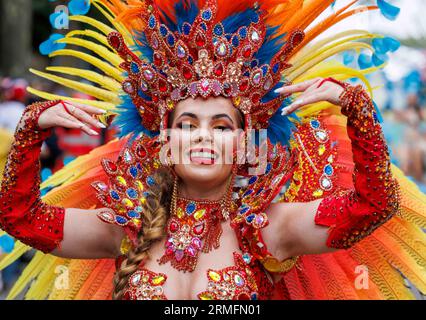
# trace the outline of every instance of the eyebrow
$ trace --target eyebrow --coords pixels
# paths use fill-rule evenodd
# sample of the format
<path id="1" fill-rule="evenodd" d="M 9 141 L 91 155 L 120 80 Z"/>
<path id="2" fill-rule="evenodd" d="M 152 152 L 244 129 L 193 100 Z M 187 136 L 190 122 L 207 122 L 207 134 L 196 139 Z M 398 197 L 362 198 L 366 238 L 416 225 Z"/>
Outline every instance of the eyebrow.
<path id="1" fill-rule="evenodd" d="M 224 118 L 224 117 L 229 119 L 233 125 L 234 123 L 234 122 L 231 117 L 230 117 L 226 114 L 217 114 L 212 117 L 213 120 L 216 120 L 220 118 Z M 192 118 L 197 119 L 197 116 L 195 114 L 187 112 L 183 112 L 178 118 L 179 119 L 185 116 L 191 117 Z"/>

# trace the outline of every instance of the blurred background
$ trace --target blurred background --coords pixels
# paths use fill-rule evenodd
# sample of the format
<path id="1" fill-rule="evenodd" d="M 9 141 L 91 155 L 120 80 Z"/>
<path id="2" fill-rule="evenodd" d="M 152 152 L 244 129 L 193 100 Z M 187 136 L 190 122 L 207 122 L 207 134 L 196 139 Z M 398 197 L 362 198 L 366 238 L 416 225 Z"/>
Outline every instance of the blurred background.
<path id="1" fill-rule="evenodd" d="M 401 47 L 395 52 L 390 53 L 386 67 L 369 78 L 375 87 L 375 101 L 383 114 L 385 135 L 390 146 L 392 160 L 426 193 L 426 21 L 423 16 L 426 11 L 426 0 L 389 0 L 388 2 L 399 7 L 401 11 L 396 21 L 389 21 L 377 12 L 351 18 L 335 26 L 329 33 L 335 33 L 350 29 L 365 29 L 392 37 L 401 43 Z M 28 84 L 37 89 L 69 96 L 77 96 L 77 93 L 69 91 L 55 84 L 33 76 L 28 72 L 29 66 L 42 71 L 47 65 L 59 65 L 75 64 L 76 60 L 64 61 L 64 57 L 49 59 L 39 53 L 39 45 L 53 33 L 49 18 L 57 5 L 67 1 L 29 0 L 0 0 L 0 160 L 8 153 L 12 141 L 13 133 L 25 106 L 38 99 L 28 94 L 25 89 Z M 86 153 L 111 139 L 114 131 L 102 131 L 99 137 L 91 137 L 79 131 L 58 129 L 52 137 L 45 143 L 42 156 L 43 178 L 60 169 L 64 164 L 78 156 Z M 21 260 L 0 274 L 0 299 L 3 297 L 26 262 Z M 339 58 L 346 64 L 353 64 L 358 62 L 348 53 Z M 8 245 L 7 239 L 0 239 L 0 250 L 7 251 Z M 338 0 L 334 10 L 349 1 Z M 375 1 L 359 1 L 366 4 L 375 4 Z M 73 22 L 69 27 L 74 28 L 79 26 Z M 0 163 L 0 173 L 2 168 L 4 163 Z"/>

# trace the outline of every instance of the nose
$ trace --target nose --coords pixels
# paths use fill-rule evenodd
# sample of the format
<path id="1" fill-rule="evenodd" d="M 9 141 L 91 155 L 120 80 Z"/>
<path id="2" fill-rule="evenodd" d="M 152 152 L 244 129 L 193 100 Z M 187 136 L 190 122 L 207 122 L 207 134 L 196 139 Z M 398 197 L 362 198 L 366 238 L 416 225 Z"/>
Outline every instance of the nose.
<path id="1" fill-rule="evenodd" d="M 192 139 L 191 139 L 193 143 L 210 142 L 212 142 L 213 138 L 212 137 L 212 132 L 207 128 L 201 127 L 196 130 L 193 131 Z"/>

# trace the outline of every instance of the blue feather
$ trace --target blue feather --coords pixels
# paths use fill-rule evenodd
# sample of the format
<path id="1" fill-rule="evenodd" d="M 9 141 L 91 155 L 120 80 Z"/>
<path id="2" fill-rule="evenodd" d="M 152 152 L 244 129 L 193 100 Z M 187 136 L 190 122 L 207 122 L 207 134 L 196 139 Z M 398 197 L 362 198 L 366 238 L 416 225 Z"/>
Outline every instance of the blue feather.
<path id="1" fill-rule="evenodd" d="M 186 22 L 192 25 L 198 15 L 200 10 L 199 11 L 198 5 L 194 1 L 186 0 L 184 1 L 180 1 L 176 3 L 175 8 L 176 18 L 178 31 L 182 34 L 182 25 Z"/>
<path id="2" fill-rule="evenodd" d="M 274 144 L 280 143 L 281 145 L 285 145 L 289 146 L 289 143 L 293 136 L 293 132 L 297 129 L 295 125 L 290 119 L 291 118 L 297 122 L 300 120 L 296 115 L 292 114 L 288 116 L 282 116 L 281 113 L 283 108 L 287 106 L 291 103 L 291 99 L 289 98 L 285 100 L 277 111 L 269 121 L 269 126 L 267 129 L 268 137 L 273 145 Z"/>
<path id="3" fill-rule="evenodd" d="M 279 52 L 283 45 L 282 39 L 286 35 L 281 35 L 278 37 L 273 38 L 273 36 L 277 30 L 278 26 L 276 27 L 267 27 L 265 41 L 262 46 L 258 51 L 255 56 L 259 61 L 260 64 L 269 64 L 274 56 Z"/>
<path id="4" fill-rule="evenodd" d="M 222 22 L 225 32 L 229 34 L 236 33 L 240 27 L 246 26 L 248 27 L 253 19 L 255 19 L 258 14 L 255 9 L 251 8 L 250 8 L 246 10 L 245 11 L 236 13 L 228 17 L 222 21 Z"/>
<path id="5" fill-rule="evenodd" d="M 134 38 L 136 45 L 130 50 L 134 51 L 136 50 L 142 53 L 142 57 L 138 57 L 150 63 L 152 63 L 153 57 L 154 52 L 152 48 L 149 46 L 148 41 L 144 32 L 137 32 L 134 37 Z"/>
<path id="6" fill-rule="evenodd" d="M 150 137 L 154 137 L 158 135 L 158 132 L 152 132 L 145 128 L 142 124 L 142 118 L 139 112 L 133 103 L 131 97 L 128 95 L 122 95 L 121 98 L 123 103 L 117 107 L 118 111 L 118 116 L 114 120 L 113 124 L 122 129 L 117 133 L 118 137 L 123 137 L 132 134 L 133 137 L 137 137 L 140 133 L 144 133 Z"/>

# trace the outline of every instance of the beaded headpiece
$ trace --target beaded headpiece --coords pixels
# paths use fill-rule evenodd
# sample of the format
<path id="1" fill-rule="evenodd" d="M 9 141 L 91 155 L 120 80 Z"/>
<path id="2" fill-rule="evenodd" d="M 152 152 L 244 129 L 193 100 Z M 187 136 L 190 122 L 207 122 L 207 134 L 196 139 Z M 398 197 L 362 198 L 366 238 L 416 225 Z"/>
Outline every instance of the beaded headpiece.
<path id="1" fill-rule="evenodd" d="M 137 57 L 127 45 L 119 32 L 111 32 L 108 37 L 109 43 L 124 60 L 120 67 L 127 72 L 127 77 L 122 84 L 124 92 L 130 96 L 142 119 L 142 125 L 150 131 L 157 131 L 164 128 L 168 112 L 174 109 L 178 101 L 189 98 L 222 96 L 232 99 L 233 105 L 245 115 L 246 127 L 260 129 L 269 127 L 268 121 L 282 105 L 285 97 L 273 93 L 273 90 L 282 84 L 281 72 L 290 66 L 287 62 L 289 55 L 295 47 L 303 41 L 304 35 L 303 31 L 295 31 L 286 37 L 286 41 L 280 36 L 274 38 L 275 28 L 266 25 L 266 12 L 255 2 L 252 7 L 233 14 L 219 21 L 217 0 L 205 0 L 202 8 L 198 10 L 196 1 L 177 1 L 174 6 L 175 15 L 170 16 L 160 10 L 154 1 L 148 0 L 144 2 L 144 10 L 139 10 L 139 18 L 147 23 L 136 39 L 140 50 L 144 54 L 143 58 Z"/>

